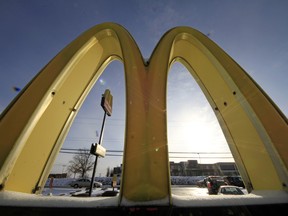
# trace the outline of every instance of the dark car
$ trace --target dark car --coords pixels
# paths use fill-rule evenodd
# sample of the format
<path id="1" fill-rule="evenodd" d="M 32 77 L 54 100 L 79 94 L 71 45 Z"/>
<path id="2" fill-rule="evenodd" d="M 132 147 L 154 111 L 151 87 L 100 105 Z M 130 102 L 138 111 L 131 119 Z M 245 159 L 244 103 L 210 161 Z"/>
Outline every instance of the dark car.
<path id="1" fill-rule="evenodd" d="M 241 177 L 242 176 L 226 176 L 222 178 L 224 179 L 224 180 L 227 185 L 232 185 L 240 187 L 245 188 L 244 182 L 243 181 Z"/>
<path id="2" fill-rule="evenodd" d="M 208 194 L 210 195 L 213 194 L 217 194 L 218 192 L 218 190 L 221 185 L 225 185 L 226 184 L 222 176 L 208 176 L 206 181 L 207 183 Z"/>

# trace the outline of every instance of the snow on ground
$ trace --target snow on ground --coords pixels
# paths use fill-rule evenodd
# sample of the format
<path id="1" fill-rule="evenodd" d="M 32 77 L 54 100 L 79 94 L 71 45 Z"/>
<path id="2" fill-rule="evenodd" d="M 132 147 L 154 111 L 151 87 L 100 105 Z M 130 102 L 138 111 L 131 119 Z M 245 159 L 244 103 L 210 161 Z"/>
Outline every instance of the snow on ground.
<path id="1" fill-rule="evenodd" d="M 284 203 L 288 204 L 288 193 L 284 191 L 265 191 L 252 191 L 251 193 L 243 195 L 221 195 L 199 196 L 182 196 L 172 195 L 172 202 L 174 206 L 184 207 L 187 206 L 201 207 L 202 206 L 227 206 L 250 205 L 260 205 L 271 204 Z"/>
<path id="2" fill-rule="evenodd" d="M 68 183 L 75 179 L 54 179 L 53 184 L 53 188 L 49 188 L 49 184 L 50 180 L 48 179 L 42 194 L 38 195 L 32 194 L 28 194 L 19 192 L 5 191 L 0 192 L 0 206 L 29 206 L 34 207 L 38 206 L 43 207 L 68 207 L 72 208 L 77 207 L 91 207 L 95 208 L 100 207 L 115 207 L 119 205 L 120 198 L 118 193 L 113 196 L 102 196 L 101 194 L 107 191 L 111 194 L 112 188 L 108 186 L 111 185 L 111 178 L 101 179 L 98 178 L 94 180 L 103 182 L 104 188 L 97 188 L 93 190 L 91 197 L 87 196 L 87 189 L 75 189 L 70 187 Z M 207 195 L 207 189 L 187 186 L 178 186 L 172 185 L 172 205 L 182 207 L 191 207 L 214 206 L 249 205 L 285 203 L 288 204 L 288 193 L 284 191 L 252 191 L 251 193 L 243 195 Z M 120 206 L 151 205 L 169 205 L 169 198 L 147 202 L 135 202 L 128 200 L 123 197 Z M 191 184 L 195 185 L 197 180 L 202 179 L 199 177 L 195 178 L 174 178 L 174 183 Z M 174 194 L 173 189 L 180 191 L 181 192 L 175 193 Z M 190 188 L 193 193 L 188 193 L 188 188 Z"/>
<path id="3" fill-rule="evenodd" d="M 19 206 L 42 207 L 68 207 L 72 208 L 79 207 L 115 207 L 119 205 L 119 196 L 105 197 L 99 196 L 88 197 L 56 196 L 47 196 L 5 191 L 0 193 L 0 206 Z M 240 195 L 228 195 L 222 196 L 218 195 L 202 196 L 184 196 L 172 195 L 172 205 L 180 207 L 192 207 L 215 206 L 259 205 L 283 203 L 288 204 L 288 197 L 287 192 L 281 191 L 256 191 L 249 194 L 238 196 Z M 123 198 L 121 206 L 150 205 L 168 205 L 168 198 L 147 202 L 134 202 Z"/>

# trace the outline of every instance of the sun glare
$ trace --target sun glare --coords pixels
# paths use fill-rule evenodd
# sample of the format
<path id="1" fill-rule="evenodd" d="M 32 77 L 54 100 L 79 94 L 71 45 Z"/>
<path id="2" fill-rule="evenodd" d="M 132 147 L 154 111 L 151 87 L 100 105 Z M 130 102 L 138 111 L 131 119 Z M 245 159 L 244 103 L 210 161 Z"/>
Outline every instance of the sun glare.
<path id="1" fill-rule="evenodd" d="M 213 111 L 204 94 L 194 79 L 186 69 L 181 65 L 177 64 L 171 68 L 168 80 L 168 101 L 167 105 L 168 115 L 168 138 L 169 152 L 186 152 L 188 153 L 176 159 L 169 159 L 175 161 L 180 161 L 194 159 L 199 159 L 199 156 L 206 159 L 207 163 L 218 162 L 216 156 L 210 155 L 211 159 L 207 157 L 208 153 L 224 153 L 230 152 L 228 145 L 218 121 Z M 230 161 L 234 160 L 230 157 Z M 201 162 L 206 161 L 202 159 Z"/>

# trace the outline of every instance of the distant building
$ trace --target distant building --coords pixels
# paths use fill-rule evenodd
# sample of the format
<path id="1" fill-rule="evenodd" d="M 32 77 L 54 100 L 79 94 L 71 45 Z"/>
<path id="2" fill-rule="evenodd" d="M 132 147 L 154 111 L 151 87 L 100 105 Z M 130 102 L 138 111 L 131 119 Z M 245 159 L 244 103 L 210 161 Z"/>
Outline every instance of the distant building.
<path id="1" fill-rule="evenodd" d="M 181 162 L 177 163 L 173 162 L 170 162 L 170 175 L 173 176 L 187 176 L 186 168 L 188 164 L 187 162 Z"/>
<path id="2" fill-rule="evenodd" d="M 227 176 L 240 175 L 236 165 L 234 162 L 220 162 L 212 164 L 199 164 L 197 160 L 189 160 L 187 161 L 183 161 L 178 163 L 171 161 L 170 164 L 170 175 L 173 176 L 205 176 L 214 175 Z M 115 174 L 119 177 L 121 176 L 122 170 L 122 163 L 119 168 L 119 166 L 113 168 L 113 172 L 111 175 Z"/>
<path id="3" fill-rule="evenodd" d="M 221 162 L 220 164 L 220 162 L 215 164 L 218 171 L 219 171 L 219 175 L 227 176 L 240 175 L 235 163 L 231 162 L 233 163 Z"/>
<path id="4" fill-rule="evenodd" d="M 219 175 L 225 175 L 229 176 L 234 175 L 240 175 L 235 163 L 233 162 L 220 162 L 212 164 L 198 164 L 198 160 L 188 160 L 188 161 L 176 163 L 172 161 L 170 163 L 170 175 L 173 176 L 198 176 Z"/>
<path id="5" fill-rule="evenodd" d="M 116 177 L 120 177 L 122 172 L 122 163 L 119 168 L 119 166 L 113 168 L 113 173 L 111 173 L 111 177 L 112 176 L 115 174 L 118 176 Z"/>
<path id="6" fill-rule="evenodd" d="M 52 178 L 50 177 L 57 178 L 67 178 L 67 173 L 56 174 L 54 173 L 55 174 L 52 173 L 50 174 L 49 174 L 48 178 Z"/>

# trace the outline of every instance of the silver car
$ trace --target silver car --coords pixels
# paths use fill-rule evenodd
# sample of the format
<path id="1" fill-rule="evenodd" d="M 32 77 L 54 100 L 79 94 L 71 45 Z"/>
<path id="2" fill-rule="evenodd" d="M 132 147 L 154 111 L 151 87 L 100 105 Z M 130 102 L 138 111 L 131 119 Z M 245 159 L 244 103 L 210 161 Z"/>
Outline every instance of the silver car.
<path id="1" fill-rule="evenodd" d="M 216 194 L 221 195 L 244 195 L 244 192 L 243 192 L 241 187 L 236 186 L 232 185 L 221 185 L 219 188 L 218 193 Z"/>
<path id="2" fill-rule="evenodd" d="M 85 187 L 89 188 L 91 183 L 91 179 L 85 178 L 81 178 L 79 179 L 78 179 L 74 181 L 70 182 L 70 184 L 68 184 L 72 187 L 77 188 Z M 94 187 L 102 187 L 102 183 L 100 182 L 94 181 L 93 186 Z"/>

